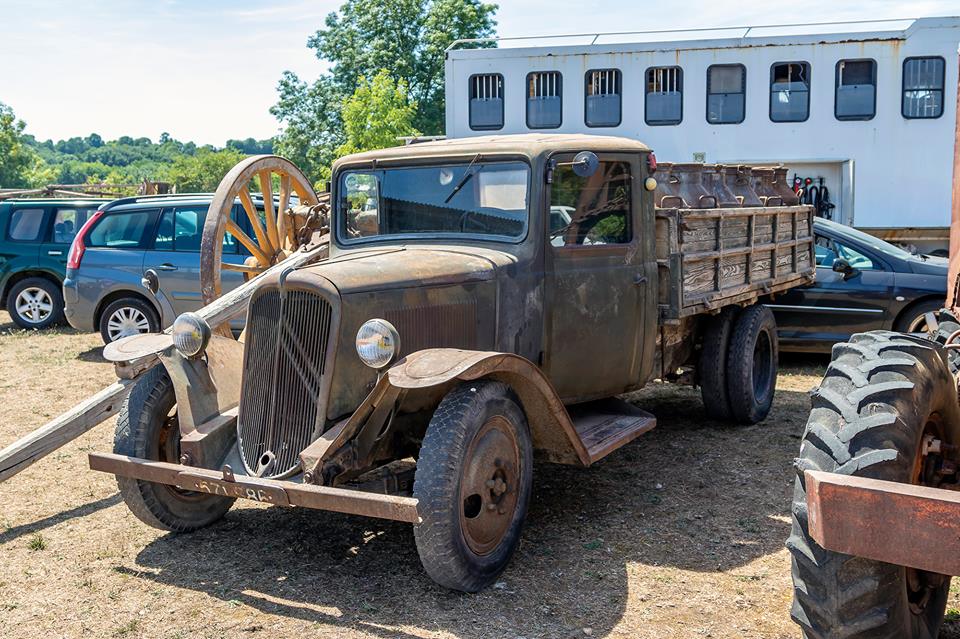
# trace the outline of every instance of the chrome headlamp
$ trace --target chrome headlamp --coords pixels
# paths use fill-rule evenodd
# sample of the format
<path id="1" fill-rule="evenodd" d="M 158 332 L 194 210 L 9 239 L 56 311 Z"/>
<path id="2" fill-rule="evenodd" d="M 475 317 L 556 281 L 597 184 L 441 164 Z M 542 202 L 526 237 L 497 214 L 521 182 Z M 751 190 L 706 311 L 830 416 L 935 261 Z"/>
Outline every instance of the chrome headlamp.
<path id="1" fill-rule="evenodd" d="M 358 355 L 363 363 L 372 368 L 380 370 L 394 362 L 400 350 L 400 337 L 395 327 L 384 319 L 370 319 L 360 327 L 356 337 L 356 347 Z"/>
<path id="2" fill-rule="evenodd" d="M 189 358 L 195 357 L 203 352 L 211 338 L 211 329 L 208 323 L 196 313 L 186 312 L 177 317 L 173 324 L 172 333 L 172 339 L 175 346 L 182 355 Z"/>

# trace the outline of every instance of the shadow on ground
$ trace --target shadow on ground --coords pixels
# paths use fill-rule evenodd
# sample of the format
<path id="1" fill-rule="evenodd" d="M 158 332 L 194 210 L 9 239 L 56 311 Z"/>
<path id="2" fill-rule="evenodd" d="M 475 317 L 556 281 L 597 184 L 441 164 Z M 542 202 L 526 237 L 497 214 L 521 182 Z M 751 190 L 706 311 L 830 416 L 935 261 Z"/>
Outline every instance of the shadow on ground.
<path id="1" fill-rule="evenodd" d="M 107 361 L 102 355 L 104 346 L 99 345 L 79 353 L 75 358 L 80 361 L 94 363 L 106 363 Z"/>
<path id="2" fill-rule="evenodd" d="M 623 616 L 627 600 L 627 567 L 635 564 L 654 574 L 662 566 L 700 572 L 728 571 L 782 549 L 788 530 L 791 466 L 809 401 L 805 393 L 780 390 L 774 414 L 763 424 L 739 429 L 706 420 L 694 389 L 657 385 L 628 398 L 659 416 L 658 428 L 589 470 L 543 464 L 537 468 L 533 498 L 521 547 L 498 585 L 476 596 L 450 592 L 433 584 L 422 571 L 409 525 L 305 510 L 236 506 L 221 523 L 191 535 L 165 535 L 143 549 L 137 558 L 137 569 L 122 569 L 130 575 L 243 603 L 267 613 L 362 630 L 379 636 L 406 636 L 395 627 L 410 626 L 449 631 L 459 637 L 518 636 L 569 636 L 588 625 L 596 636 L 605 636 Z M 582 609 L 571 610 L 568 601 L 582 601 Z"/>

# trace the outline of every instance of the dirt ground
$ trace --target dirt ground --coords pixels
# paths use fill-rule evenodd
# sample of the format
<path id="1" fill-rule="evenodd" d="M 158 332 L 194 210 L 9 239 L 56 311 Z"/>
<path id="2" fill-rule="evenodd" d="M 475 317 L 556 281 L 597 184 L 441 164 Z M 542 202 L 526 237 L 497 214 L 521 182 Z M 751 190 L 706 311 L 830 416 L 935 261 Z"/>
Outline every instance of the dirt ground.
<path id="1" fill-rule="evenodd" d="M 270 508 L 239 502 L 219 524 L 190 535 L 166 534 L 139 523 L 120 501 L 113 477 L 87 470 L 86 452 L 112 449 L 112 419 L 0 486 L 0 624 L 4 637 L 156 637 L 160 638 L 317 636 L 328 637 L 503 637 L 532 639 L 542 637 L 799 637 L 788 615 L 791 597 L 788 554 L 783 545 L 788 533 L 793 460 L 809 407 L 808 391 L 818 383 L 827 359 L 820 357 L 784 357 L 774 410 L 764 424 L 743 428 L 726 427 L 704 418 L 697 390 L 656 384 L 630 398 L 659 417 L 657 428 L 591 469 L 538 466 L 533 501 L 519 552 L 497 586 L 475 596 L 452 593 L 435 586 L 421 571 L 409 525 L 313 511 Z M 0 447 L 34 428 L 114 380 L 111 366 L 100 359 L 100 336 L 63 329 L 21 332 L 0 312 Z M 940 637 L 960 636 L 953 623 Z M 956 590 L 948 607 L 960 608 Z"/>

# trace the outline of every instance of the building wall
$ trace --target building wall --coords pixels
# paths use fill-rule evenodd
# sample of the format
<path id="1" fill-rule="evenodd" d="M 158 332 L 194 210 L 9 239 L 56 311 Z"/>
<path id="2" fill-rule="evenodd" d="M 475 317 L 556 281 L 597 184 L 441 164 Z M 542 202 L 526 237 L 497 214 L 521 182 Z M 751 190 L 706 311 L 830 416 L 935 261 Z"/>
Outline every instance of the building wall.
<path id="1" fill-rule="evenodd" d="M 922 19 L 895 40 L 887 34 L 861 40 L 826 43 L 816 36 L 774 38 L 742 46 L 743 40 L 725 41 L 450 51 L 447 63 L 447 135 L 453 137 L 490 134 L 470 129 L 468 119 L 468 78 L 475 73 L 501 73 L 504 77 L 505 124 L 499 133 L 526 133 L 525 77 L 529 71 L 556 70 L 563 74 L 563 121 L 560 128 L 544 132 L 572 132 L 621 135 L 640 139 L 653 148 L 661 161 L 694 161 L 696 152 L 709 162 L 782 163 L 803 175 L 824 176 L 836 207 L 834 219 L 862 227 L 944 227 L 949 224 L 957 96 L 960 19 L 938 19 L 926 27 Z M 942 56 L 945 60 L 944 112 L 938 119 L 910 120 L 901 116 L 902 67 L 904 59 L 911 56 Z M 835 67 L 840 59 L 874 58 L 877 62 L 877 100 L 875 117 L 868 121 L 839 121 L 834 117 Z M 774 123 L 769 118 L 771 64 L 798 61 L 810 63 L 810 114 L 804 123 Z M 716 125 L 706 122 L 706 75 L 709 65 L 732 63 L 746 65 L 746 110 L 744 123 Z M 645 70 L 651 66 L 683 67 L 683 122 L 674 126 L 648 126 L 644 120 Z M 584 76 L 589 69 L 615 67 L 622 71 L 623 115 L 620 127 L 590 128 L 584 124 Z"/>

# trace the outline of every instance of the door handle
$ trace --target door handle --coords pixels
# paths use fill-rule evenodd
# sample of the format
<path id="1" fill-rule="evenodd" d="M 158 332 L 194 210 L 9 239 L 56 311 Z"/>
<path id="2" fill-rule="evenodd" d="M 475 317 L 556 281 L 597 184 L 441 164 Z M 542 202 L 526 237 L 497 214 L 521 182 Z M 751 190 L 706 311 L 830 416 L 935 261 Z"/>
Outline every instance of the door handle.
<path id="1" fill-rule="evenodd" d="M 647 281 L 647 277 L 644 275 L 637 275 L 634 279 L 634 285 L 636 286 L 640 286 L 644 285 Z"/>
<path id="2" fill-rule="evenodd" d="M 165 263 L 155 267 L 161 271 L 174 271 L 178 270 L 178 267 L 169 263 Z"/>
<path id="3" fill-rule="evenodd" d="M 62 256 L 63 252 L 60 250 L 48 250 L 48 255 L 51 256 Z"/>

